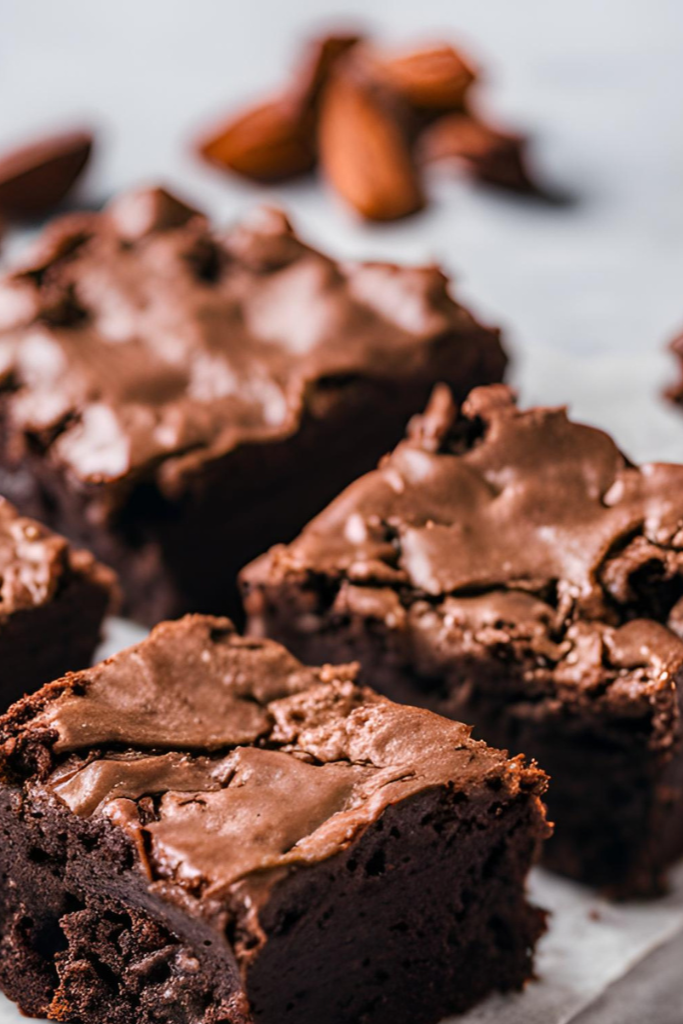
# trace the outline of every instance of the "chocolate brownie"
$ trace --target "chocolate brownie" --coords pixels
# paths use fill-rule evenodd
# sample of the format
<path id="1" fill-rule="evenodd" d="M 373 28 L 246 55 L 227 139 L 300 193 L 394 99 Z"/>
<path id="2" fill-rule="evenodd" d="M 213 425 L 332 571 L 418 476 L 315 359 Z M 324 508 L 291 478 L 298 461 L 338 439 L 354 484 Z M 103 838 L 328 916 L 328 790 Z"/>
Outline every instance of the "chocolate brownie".
<path id="1" fill-rule="evenodd" d="M 462 395 L 473 384 L 499 380 L 506 364 L 497 332 L 481 326 L 449 296 L 446 279 L 437 269 L 374 264 L 338 264 L 298 240 L 283 214 L 271 210 L 225 234 L 213 231 L 203 216 L 159 189 L 122 196 L 103 212 L 72 215 L 51 226 L 26 264 L 0 283 L 0 490 L 22 509 L 87 547 L 119 572 L 130 616 L 149 622 L 185 611 L 225 611 L 238 605 L 236 571 L 273 543 L 291 539 L 336 493 L 398 440 L 408 418 L 422 407 L 434 382 L 445 379 Z"/>
<path id="2" fill-rule="evenodd" d="M 551 778 L 549 809 L 557 830 L 547 849 L 548 864 L 563 872 L 622 893 L 652 891 L 660 882 L 664 866 L 683 851 L 683 761 L 680 720 L 683 681 L 683 467 L 672 465 L 633 466 L 604 432 L 571 422 L 563 409 L 517 409 L 511 392 L 502 385 L 474 390 L 459 411 L 446 387 L 437 389 L 424 416 L 415 419 L 406 440 L 371 473 L 357 480 L 287 547 L 277 547 L 245 570 L 244 582 L 251 634 L 267 634 L 286 643 L 303 661 L 360 660 L 364 679 L 395 699 L 420 704 L 474 725 L 476 734 L 496 746 L 535 757 Z"/>
<path id="3" fill-rule="evenodd" d="M 16 700 L 69 670 L 76 670 L 89 665 L 99 639 L 102 621 L 111 604 L 114 592 L 114 578 L 110 570 L 97 563 L 89 553 L 71 548 L 65 539 L 54 534 L 33 520 L 23 517 L 4 499 L 0 497 L 0 707 L 3 711 Z"/>
<path id="4" fill-rule="evenodd" d="M 525 900 L 526 872 L 548 830 L 541 801 L 546 776 L 539 770 L 471 738 L 469 728 L 420 709 L 399 706 L 354 683 L 355 666 L 306 668 L 277 643 L 240 637 L 227 619 L 192 616 L 157 627 L 146 641 L 90 670 L 68 676 L 14 706 L 0 722 L 0 868 L 0 984 L 25 1013 L 87 1024 L 361 1024 L 427 1024 L 466 1007 L 491 990 L 519 987 L 530 975 L 532 951 L 545 917 Z"/>

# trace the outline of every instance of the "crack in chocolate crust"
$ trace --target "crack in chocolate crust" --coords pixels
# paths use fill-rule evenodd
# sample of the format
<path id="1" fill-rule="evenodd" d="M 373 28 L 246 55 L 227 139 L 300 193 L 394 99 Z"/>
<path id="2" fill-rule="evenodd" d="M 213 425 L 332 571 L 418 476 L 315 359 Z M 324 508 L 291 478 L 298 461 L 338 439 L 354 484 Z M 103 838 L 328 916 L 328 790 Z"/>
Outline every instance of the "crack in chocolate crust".
<path id="1" fill-rule="evenodd" d="M 470 738 L 469 728 L 419 709 L 401 707 L 356 684 L 354 666 L 306 668 L 278 644 L 240 637 L 227 620 L 193 616 L 157 627 L 145 642 L 94 668 L 62 679 L 17 705 L 0 722 L 0 822 L 7 840 L 0 867 L 14 882 L 0 908 L 0 937 L 6 956 L 0 983 L 28 1011 L 95 1024 L 108 989 L 115 991 L 116 1020 L 296 1022 L 370 1020 L 434 1021 L 450 1010 L 466 1007 L 493 987 L 518 986 L 530 973 L 530 950 L 542 927 L 542 917 L 524 902 L 524 876 L 547 829 L 540 799 L 545 789 L 544 773 Z M 135 1013 L 126 1009 L 148 957 L 163 966 L 161 977 L 181 986 L 187 1010 Z M 41 912 L 25 909 L 32 889 L 48 886 Z M 407 984 L 386 990 L 387 971 L 396 971 L 400 957 Z M 412 963 L 413 943 L 419 937 L 430 957 Z M 116 921 L 121 953 L 113 952 L 110 923 Z M 463 984 L 459 967 L 471 968 L 473 981 Z M 224 1018 L 212 1015 L 232 1000 L 233 1009 Z M 27 982 L 8 963 L 22 963 Z M 428 975 L 425 995 L 415 983 Z M 110 968 L 97 968 L 103 954 Z"/>
<path id="2" fill-rule="evenodd" d="M 436 391 L 425 415 L 414 420 L 406 440 L 372 472 L 353 483 L 288 546 L 278 546 L 244 570 L 242 580 L 251 630 L 283 641 L 303 659 L 348 658 L 362 661 L 363 677 L 395 698 L 419 702 L 474 724 L 478 734 L 500 746 L 531 753 L 550 770 L 546 745 L 536 747 L 531 724 L 593 734 L 593 742 L 653 759 L 652 772 L 677 763 L 680 746 L 681 682 L 683 671 L 683 467 L 672 465 L 633 466 L 603 432 L 571 422 L 563 409 L 518 410 L 509 388 L 497 386 L 475 390 L 459 410 L 445 387 Z M 570 865 L 572 873 L 582 874 L 579 854 Z M 669 799 L 680 799 L 678 780 Z M 555 847 L 563 836 L 561 820 Z"/>

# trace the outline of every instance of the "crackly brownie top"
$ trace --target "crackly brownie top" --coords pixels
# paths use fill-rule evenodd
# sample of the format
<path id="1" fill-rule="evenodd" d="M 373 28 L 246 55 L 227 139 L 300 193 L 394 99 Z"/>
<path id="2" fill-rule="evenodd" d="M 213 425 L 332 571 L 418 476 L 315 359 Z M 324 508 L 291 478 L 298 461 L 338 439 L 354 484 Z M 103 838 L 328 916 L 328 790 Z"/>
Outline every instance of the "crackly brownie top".
<path id="1" fill-rule="evenodd" d="M 244 444 L 286 437 L 296 432 L 320 387 L 359 376 L 434 377 L 430 360 L 461 360 L 464 368 L 480 359 L 481 346 L 502 369 L 503 358 L 496 332 L 482 329 L 448 294 L 446 278 L 434 267 L 405 268 L 384 264 L 339 264 L 300 242 L 282 213 L 264 209 L 249 222 L 223 233 L 211 230 L 205 217 L 159 189 L 123 195 L 102 212 L 71 215 L 49 227 L 28 262 L 0 283 L 0 381 L 15 437 L 30 436 L 46 449 L 50 457 L 82 481 L 114 481 L 140 471 L 156 474 L 161 486 L 172 488 L 199 464 Z"/>
<path id="2" fill-rule="evenodd" d="M 113 574 L 95 561 L 92 555 L 87 552 L 71 548 L 64 538 L 53 533 L 34 520 L 21 516 L 9 502 L 0 496 L 0 619 L 15 612 L 45 605 L 55 598 L 63 586 L 76 576 L 87 576 L 109 591 L 113 586 Z"/>
<path id="3" fill-rule="evenodd" d="M 659 650 L 658 668 L 683 662 L 683 612 L 683 466 L 665 464 L 633 466 L 603 431 L 569 421 L 565 409 L 539 408 L 519 410 L 508 387 L 499 385 L 475 389 L 459 410 L 445 387 L 436 389 L 425 416 L 415 418 L 406 439 L 375 470 L 353 483 L 287 547 L 277 547 L 246 570 L 245 579 L 253 583 L 324 577 L 343 591 L 341 603 L 386 621 L 401 622 L 418 607 L 424 624 L 437 610 L 440 621 L 433 638 L 443 645 L 449 633 L 489 639 L 494 645 L 523 635 L 548 663 L 563 661 L 567 676 L 582 676 L 577 661 L 626 667 L 651 662 Z"/>
<path id="4" fill-rule="evenodd" d="M 55 799 L 82 817 L 105 816 L 136 841 L 142 862 L 152 881 L 170 881 L 193 893 L 217 894 L 250 874 L 323 860 L 345 847 L 388 806 L 436 785 L 454 786 L 466 800 L 491 799 L 492 789 L 511 797 L 523 790 L 536 795 L 544 789 L 543 773 L 469 738 L 469 728 L 422 710 L 396 705 L 354 684 L 354 666 L 307 668 L 276 643 L 241 638 L 228 621 L 199 615 L 157 627 L 146 641 L 100 665 L 49 686 L 14 707 L 0 724 L 1 764 L 5 777 L 23 777 L 27 793 Z"/>

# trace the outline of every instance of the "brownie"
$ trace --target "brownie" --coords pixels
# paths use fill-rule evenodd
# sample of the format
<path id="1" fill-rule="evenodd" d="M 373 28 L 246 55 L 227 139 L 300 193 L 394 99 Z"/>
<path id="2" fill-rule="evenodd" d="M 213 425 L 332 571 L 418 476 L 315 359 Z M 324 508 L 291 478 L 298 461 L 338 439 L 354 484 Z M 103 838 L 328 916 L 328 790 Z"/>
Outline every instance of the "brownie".
<path id="1" fill-rule="evenodd" d="M 3 712 L 14 701 L 70 670 L 80 669 L 89 665 L 99 640 L 102 621 L 114 598 L 114 576 L 86 551 L 73 549 L 64 538 L 56 535 L 32 519 L 22 517 L 6 500 L 0 497 L 0 708 Z"/>
<path id="2" fill-rule="evenodd" d="M 187 611 L 225 612 L 239 608 L 236 571 L 275 542 L 289 540 L 344 486 L 371 466 L 401 436 L 407 419 L 422 407 L 434 382 L 445 379 L 461 396 L 474 384 L 500 380 L 505 362 L 497 331 L 482 327 L 449 296 L 446 279 L 437 269 L 374 264 L 338 264 L 298 240 L 283 214 L 268 209 L 227 233 L 211 230 L 206 218 L 160 189 L 123 195 L 101 213 L 74 214 L 50 226 L 27 262 L 0 282 L 0 490 L 20 507 L 89 549 L 119 572 L 130 616 L 149 623 Z"/>
<path id="3" fill-rule="evenodd" d="M 468 723 L 492 745 L 534 757 L 551 777 L 549 812 L 557 828 L 547 850 L 547 863 L 561 872 L 623 894 L 657 890 L 665 865 L 683 852 L 683 760 L 680 722 L 683 674 L 683 467 L 674 465 L 633 466 L 604 432 L 570 421 L 564 409 L 518 409 L 510 390 L 501 385 L 474 390 L 459 410 L 446 387 L 437 388 L 424 416 L 415 418 L 406 438 L 376 469 L 350 486 L 288 546 L 278 546 L 246 569 L 243 577 L 250 632 L 279 638 L 306 662 L 359 659 L 363 678 L 394 699 L 419 704 Z"/>
<path id="4" fill-rule="evenodd" d="M 0 985 L 26 1014 L 90 1024 L 321 1024 L 426 1024 L 468 1006 L 493 989 L 518 988 L 530 976 L 532 949 L 544 926 L 544 915 L 525 901 L 525 876 L 548 829 L 541 800 L 546 778 L 540 770 L 470 738 L 470 729 L 422 709 L 400 706 L 355 683 L 355 666 L 306 668 L 277 643 L 240 637 L 227 619 L 190 616 L 158 626 L 144 642 L 90 670 L 68 676 L 15 705 L 0 721 L 0 867 Z"/>

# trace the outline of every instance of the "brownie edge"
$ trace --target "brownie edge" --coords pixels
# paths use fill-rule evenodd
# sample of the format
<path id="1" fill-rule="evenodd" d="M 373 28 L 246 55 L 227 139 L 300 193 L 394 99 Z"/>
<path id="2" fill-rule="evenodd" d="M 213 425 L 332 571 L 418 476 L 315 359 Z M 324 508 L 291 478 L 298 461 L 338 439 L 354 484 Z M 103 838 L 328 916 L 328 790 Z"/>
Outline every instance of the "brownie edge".
<path id="1" fill-rule="evenodd" d="M 35 521 L 21 516 L 4 498 L 0 497 L 0 708 L 4 710 L 20 697 L 55 678 L 88 665 L 98 644 L 105 615 L 115 607 L 117 597 L 114 574 L 85 551 L 72 548 L 66 540 Z"/>
<path id="2" fill-rule="evenodd" d="M 95 1024 L 434 1024 L 449 1013 L 466 1009 L 490 991 L 518 988 L 531 976 L 533 947 L 544 926 L 544 915 L 525 901 L 525 876 L 548 832 L 542 801 L 546 780 L 540 769 L 471 739 L 468 728 L 427 711 L 394 704 L 355 682 L 355 666 L 306 668 L 277 643 L 241 638 L 226 619 L 193 616 L 157 627 L 146 641 L 94 668 L 59 680 L 14 706 L 0 721 L 0 985 L 26 1014 Z"/>

